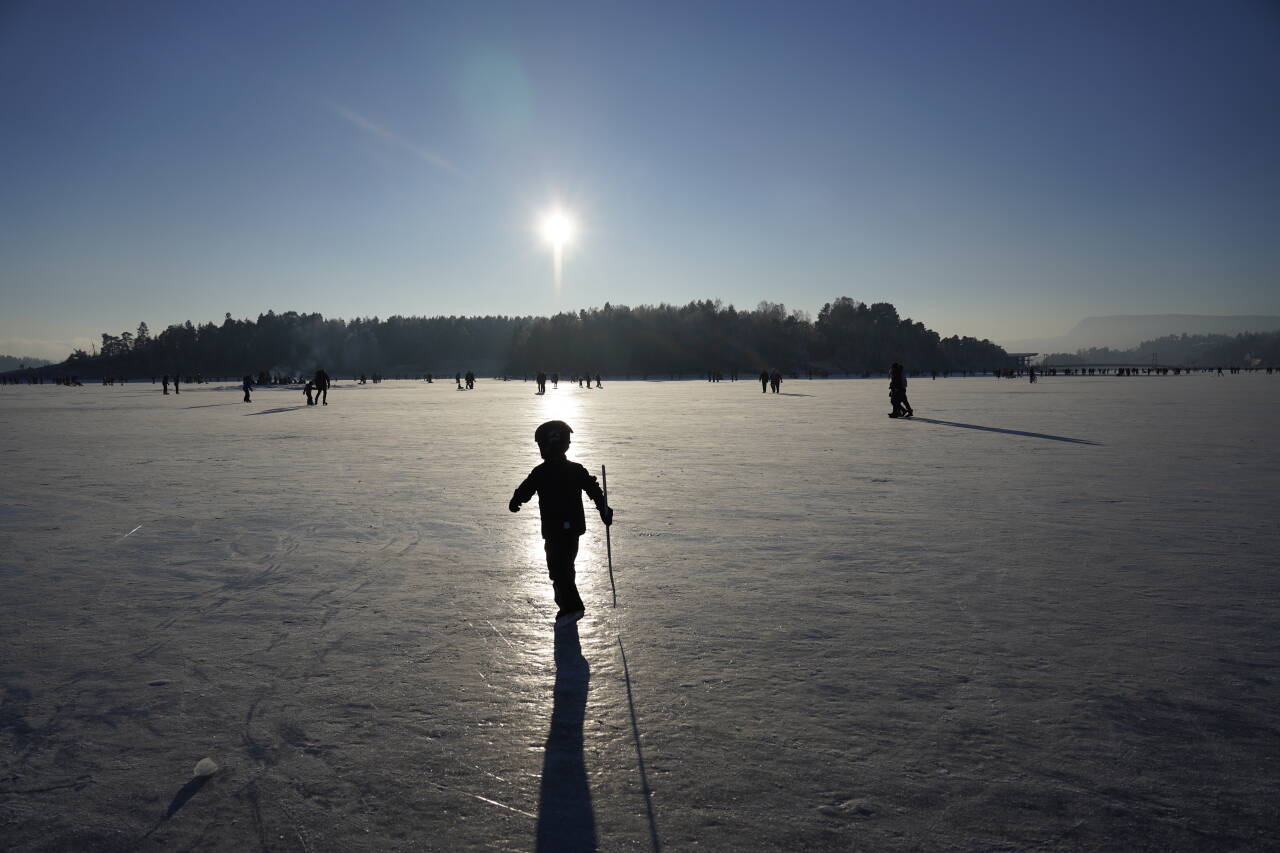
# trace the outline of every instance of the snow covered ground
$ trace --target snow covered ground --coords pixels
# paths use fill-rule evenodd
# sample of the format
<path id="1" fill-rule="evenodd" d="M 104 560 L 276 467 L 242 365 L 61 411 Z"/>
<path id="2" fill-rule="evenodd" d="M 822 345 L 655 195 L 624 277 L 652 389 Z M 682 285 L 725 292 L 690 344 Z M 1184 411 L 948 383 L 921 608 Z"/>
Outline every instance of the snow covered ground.
<path id="1" fill-rule="evenodd" d="M 257 389 L 248 405 L 234 386 L 186 386 L 176 398 L 153 387 L 0 387 L 0 847 L 11 850 L 1135 850 L 1275 850 L 1280 798 L 1280 536 L 1275 519 L 1280 487 L 1280 376 L 912 380 L 915 421 L 888 420 L 886 380 L 785 381 L 782 395 L 761 395 L 758 383 L 607 382 L 603 391 L 484 380 L 470 393 L 443 383 L 338 384 L 327 407 L 306 408 L 297 389 Z M 537 459 L 533 427 L 557 416 L 577 429 L 569 456 L 609 475 L 618 606 L 611 607 L 603 530 L 592 513 L 577 565 L 588 617 L 555 638 L 535 503 L 512 516 L 506 501 Z M 204 756 L 222 766 L 205 784 L 190 777 Z"/>

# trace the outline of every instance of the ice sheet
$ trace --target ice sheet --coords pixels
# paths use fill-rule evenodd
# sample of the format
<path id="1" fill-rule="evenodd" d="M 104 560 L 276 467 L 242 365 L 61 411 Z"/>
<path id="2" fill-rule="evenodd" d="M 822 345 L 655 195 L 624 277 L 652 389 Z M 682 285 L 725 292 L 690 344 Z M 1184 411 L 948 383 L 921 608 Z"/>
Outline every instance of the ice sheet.
<path id="1" fill-rule="evenodd" d="M 911 380 L 915 422 L 888 420 L 887 380 L 784 381 L 781 395 L 761 394 L 757 382 L 607 382 L 603 391 L 481 380 L 475 392 L 411 381 L 334 387 L 328 407 L 305 407 L 300 389 L 257 389 L 247 405 L 234 385 L 185 386 L 176 398 L 153 387 L 0 387 L 0 836 L 6 849 L 541 850 L 995 850 L 1257 850 L 1272 843 L 1280 794 L 1280 662 L 1277 658 L 1280 376 Z M 551 417 L 575 426 L 570 456 L 595 471 L 608 464 L 618 608 L 611 608 L 603 531 L 591 512 L 577 565 L 588 616 L 556 646 L 535 503 L 512 516 L 505 503 L 537 459 L 533 428 Z M 208 756 L 222 768 L 196 791 L 189 786 L 192 765 Z"/>

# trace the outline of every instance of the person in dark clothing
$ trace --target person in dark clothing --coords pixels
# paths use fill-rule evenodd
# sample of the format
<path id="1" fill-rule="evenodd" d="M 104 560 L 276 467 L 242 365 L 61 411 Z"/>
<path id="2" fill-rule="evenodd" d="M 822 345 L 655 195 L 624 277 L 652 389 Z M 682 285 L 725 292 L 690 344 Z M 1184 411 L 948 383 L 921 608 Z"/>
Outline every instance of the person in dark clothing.
<path id="1" fill-rule="evenodd" d="M 170 380 L 168 374 L 164 374 L 162 379 L 163 387 L 163 395 L 169 395 L 169 384 Z"/>
<path id="2" fill-rule="evenodd" d="M 314 385 L 317 401 L 327 406 L 327 391 L 330 385 L 330 378 L 326 371 L 319 369 L 315 372 L 314 379 Z"/>
<path id="3" fill-rule="evenodd" d="M 775 370 L 770 377 L 770 383 L 773 393 L 780 393 L 780 388 L 783 378 L 780 371 Z"/>
<path id="4" fill-rule="evenodd" d="M 242 382 L 242 386 L 244 395 L 243 402 L 247 403 L 251 403 L 250 393 L 252 386 L 252 380 L 250 375 L 244 375 Z"/>
<path id="5" fill-rule="evenodd" d="M 906 391 L 907 381 L 902 364 L 896 362 L 891 365 L 890 376 L 890 400 L 893 407 L 889 417 L 897 418 L 902 417 L 909 418 L 913 416 L 914 412 L 907 399 Z"/>
<path id="6" fill-rule="evenodd" d="M 315 405 L 315 401 L 313 399 L 313 387 L 314 389 L 313 381 L 309 380 L 304 384 L 304 392 L 306 399 L 306 403 L 308 406 Z"/>
<path id="7" fill-rule="evenodd" d="M 581 494 L 585 492 L 594 502 L 605 526 L 612 524 L 613 511 L 606 503 L 597 479 L 581 465 L 566 459 L 572 428 L 563 421 L 553 420 L 539 425 L 534 436 L 544 462 L 535 468 L 515 491 L 509 503 L 509 510 L 514 513 L 536 493 L 538 497 L 544 547 L 558 611 L 556 615 L 557 624 L 582 618 L 585 608 L 576 586 L 575 561 L 579 546 L 579 538 L 586 530 Z"/>
<path id="8" fill-rule="evenodd" d="M 770 381 L 770 376 L 767 370 L 762 370 L 759 377 L 762 387 L 762 393 L 768 393 Z"/>

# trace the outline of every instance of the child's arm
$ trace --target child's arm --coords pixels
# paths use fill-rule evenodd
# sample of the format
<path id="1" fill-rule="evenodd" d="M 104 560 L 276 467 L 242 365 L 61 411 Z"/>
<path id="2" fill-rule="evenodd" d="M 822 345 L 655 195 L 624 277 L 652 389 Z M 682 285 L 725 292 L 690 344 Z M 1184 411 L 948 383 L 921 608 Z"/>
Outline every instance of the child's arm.
<path id="1" fill-rule="evenodd" d="M 613 510 L 606 504 L 603 492 L 596 478 L 583 468 L 585 479 L 582 488 L 595 504 L 600 515 L 602 522 L 607 526 L 612 525 L 613 515 Z"/>
<path id="2" fill-rule="evenodd" d="M 536 485 L 534 482 L 534 475 L 532 472 L 516 489 L 509 503 L 509 510 L 514 513 L 518 512 L 522 504 L 528 502 L 533 496 L 536 491 Z"/>

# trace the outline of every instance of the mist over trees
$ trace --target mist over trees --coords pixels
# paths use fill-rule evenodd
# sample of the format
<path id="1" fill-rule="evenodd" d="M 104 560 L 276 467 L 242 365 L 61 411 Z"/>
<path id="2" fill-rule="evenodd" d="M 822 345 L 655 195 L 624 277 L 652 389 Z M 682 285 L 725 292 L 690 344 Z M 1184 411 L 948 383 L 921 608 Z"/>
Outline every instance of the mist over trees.
<path id="1" fill-rule="evenodd" d="M 1243 367 L 1280 365 L 1280 330 L 1270 332 L 1244 333 L 1233 336 L 1216 334 L 1202 335 L 1170 335 L 1146 341 L 1131 349 L 1117 349 L 1101 347 L 1079 349 L 1074 353 L 1050 353 L 1043 358 L 1044 365 L 1067 366 L 1086 364 L 1149 363 L 1154 360 L 1163 365 L 1202 367 L 1229 366 Z"/>
<path id="2" fill-rule="evenodd" d="M 302 375 L 322 366 L 332 374 L 381 373 L 388 375 L 452 372 L 470 367 L 485 373 L 579 372 L 588 370 L 610 375 L 705 374 L 708 370 L 753 374 L 764 368 L 796 373 L 811 370 L 836 374 L 885 371 L 894 360 L 918 370 L 984 370 L 1011 365 L 1005 350 L 989 341 L 957 336 L 944 339 L 920 323 L 901 318 L 891 303 L 865 304 L 844 296 L 823 306 L 816 319 L 778 303 L 763 302 L 748 312 L 710 300 L 686 304 L 627 307 L 610 305 L 547 317 L 395 317 L 345 320 L 294 312 L 260 314 L 257 320 L 237 320 L 226 314 L 221 324 L 175 324 L 153 335 L 146 324 L 118 335 L 103 333 L 96 354 L 78 350 L 59 368 L 84 375 L 150 376 L 166 373 L 236 376 L 246 374 Z"/>
<path id="3" fill-rule="evenodd" d="M 46 359 L 33 358 L 28 356 L 13 356 L 0 354 L 0 371 L 6 371 L 28 367 L 38 367 L 51 364 L 52 362 Z"/>

